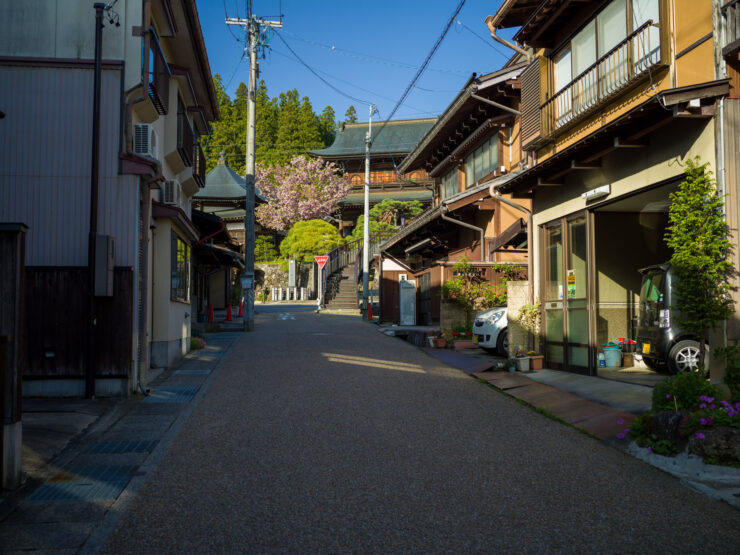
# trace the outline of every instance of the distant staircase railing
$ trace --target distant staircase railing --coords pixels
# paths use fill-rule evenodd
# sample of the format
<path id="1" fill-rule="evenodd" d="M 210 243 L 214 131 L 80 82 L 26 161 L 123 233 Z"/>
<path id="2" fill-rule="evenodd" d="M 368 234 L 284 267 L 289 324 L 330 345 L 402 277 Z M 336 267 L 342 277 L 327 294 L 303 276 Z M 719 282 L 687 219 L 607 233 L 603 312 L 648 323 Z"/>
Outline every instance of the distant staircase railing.
<path id="1" fill-rule="evenodd" d="M 334 249 L 328 253 L 328 260 L 323 269 L 320 277 L 322 281 L 322 291 L 327 292 L 327 280 L 329 276 L 341 270 L 347 266 L 354 264 L 354 271 L 355 277 L 354 282 L 355 292 L 357 289 L 357 283 L 362 274 L 358 271 L 362 257 L 364 239 L 356 239 L 348 242 Z M 370 235 L 369 240 L 369 252 L 371 257 L 379 252 L 380 244 L 395 234 L 396 230 L 384 231 Z M 321 300 L 325 305 L 325 299 Z"/>

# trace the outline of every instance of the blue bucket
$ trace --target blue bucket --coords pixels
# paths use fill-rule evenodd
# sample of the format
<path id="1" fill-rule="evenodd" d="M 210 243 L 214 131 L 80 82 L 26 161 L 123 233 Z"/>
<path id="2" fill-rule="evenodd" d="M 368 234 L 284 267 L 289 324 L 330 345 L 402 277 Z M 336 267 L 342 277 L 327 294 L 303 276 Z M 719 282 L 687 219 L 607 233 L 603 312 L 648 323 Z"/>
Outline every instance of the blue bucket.
<path id="1" fill-rule="evenodd" d="M 616 368 L 621 366 L 621 349 L 617 346 L 613 347 L 604 347 L 603 350 L 604 351 L 606 367 Z"/>

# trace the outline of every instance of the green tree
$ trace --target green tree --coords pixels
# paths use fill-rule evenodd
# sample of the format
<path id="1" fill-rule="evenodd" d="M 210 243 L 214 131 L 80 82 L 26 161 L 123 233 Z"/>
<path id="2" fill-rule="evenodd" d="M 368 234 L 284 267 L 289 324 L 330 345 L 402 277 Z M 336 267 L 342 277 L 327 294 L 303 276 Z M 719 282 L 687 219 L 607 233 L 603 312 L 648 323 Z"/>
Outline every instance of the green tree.
<path id="1" fill-rule="evenodd" d="M 257 163 L 269 164 L 273 163 L 272 157 L 277 137 L 278 121 L 278 108 L 277 99 L 270 98 L 264 80 L 260 80 L 256 92 L 256 112 L 255 135 L 255 159 Z"/>
<path id="2" fill-rule="evenodd" d="M 255 242 L 255 262 L 272 262 L 279 259 L 278 251 L 275 247 L 272 237 L 263 235 L 257 235 Z"/>
<path id="3" fill-rule="evenodd" d="M 332 106 L 326 106 L 319 116 L 319 120 L 318 124 L 320 136 L 324 146 L 329 146 L 333 143 L 336 132 L 336 116 Z"/>
<path id="4" fill-rule="evenodd" d="M 206 159 L 206 168 L 208 172 L 216 165 L 219 159 L 220 153 L 223 149 L 227 160 L 233 160 L 239 151 L 238 145 L 232 144 L 237 142 L 239 138 L 234 135 L 233 118 L 233 110 L 232 101 L 224 89 L 222 79 L 219 74 L 214 74 L 214 82 L 221 119 L 221 121 L 212 123 L 212 131 L 210 135 L 201 137 L 201 143 Z"/>
<path id="5" fill-rule="evenodd" d="M 381 222 L 388 223 L 395 227 L 401 225 L 402 221 L 406 223 L 423 212 L 423 204 L 419 201 L 402 201 L 391 199 L 385 199 L 374 206 L 369 213 L 369 217 Z"/>
<path id="6" fill-rule="evenodd" d="M 418 201 L 400 201 L 392 199 L 385 199 L 371 208 L 369 212 L 370 224 L 369 232 L 371 236 L 382 231 L 393 231 L 399 227 L 402 217 L 406 224 L 411 219 L 419 215 L 423 210 L 423 204 Z M 364 231 L 364 215 L 358 218 L 357 223 L 350 236 L 351 240 L 362 239 Z"/>
<path id="7" fill-rule="evenodd" d="M 285 93 L 280 93 L 278 100 L 278 124 L 274 156 L 274 163 L 285 163 L 289 161 L 293 155 L 300 150 L 299 144 L 301 140 L 299 126 L 299 118 L 300 104 L 298 91 L 294 89 Z"/>
<path id="8" fill-rule="evenodd" d="M 290 230 L 280 246 L 280 253 L 284 259 L 293 259 L 304 262 L 313 262 L 314 256 L 326 254 L 344 242 L 335 227 L 327 222 L 317 219 L 297 222 Z"/>
<path id="9" fill-rule="evenodd" d="M 358 120 L 356 111 L 353 105 L 350 105 L 346 112 L 345 113 L 345 123 L 356 123 Z"/>
<path id="10" fill-rule="evenodd" d="M 301 150 L 311 150 L 323 147 L 319 124 L 319 120 L 314 112 L 308 97 L 303 96 L 298 113 L 298 145 Z"/>
<path id="11" fill-rule="evenodd" d="M 670 262 L 678 278 L 675 291 L 677 318 L 683 329 L 697 337 L 700 345 L 699 367 L 704 367 L 705 347 L 709 332 L 734 313 L 734 302 L 730 295 L 731 288 L 730 281 L 735 272 L 730 256 L 733 246 L 728 239 L 728 230 L 723 213 L 724 197 L 717 192 L 717 185 L 707 163 L 702 163 L 698 156 L 685 162 L 685 178 L 670 196 L 672 203 L 669 209 L 669 222 L 664 240 L 673 253 Z"/>

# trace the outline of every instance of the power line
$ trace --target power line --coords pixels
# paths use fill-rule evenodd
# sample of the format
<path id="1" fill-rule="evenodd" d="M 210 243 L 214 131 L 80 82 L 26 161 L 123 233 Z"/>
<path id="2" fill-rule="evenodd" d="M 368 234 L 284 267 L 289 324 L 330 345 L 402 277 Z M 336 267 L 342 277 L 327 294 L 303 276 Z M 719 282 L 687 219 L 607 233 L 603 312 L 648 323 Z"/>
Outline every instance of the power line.
<path id="1" fill-rule="evenodd" d="M 370 104 L 370 102 L 352 96 L 342 91 L 327 81 L 322 77 L 312 68 L 294 51 L 283 37 L 282 34 L 275 31 L 275 35 L 281 40 L 293 55 L 303 65 L 319 79 L 336 92 L 345 97 L 356 102 L 364 104 Z"/>
<path id="2" fill-rule="evenodd" d="M 325 71 L 314 68 L 316 72 L 321 73 L 335 80 L 346 84 L 350 86 L 371 94 L 376 97 L 391 101 L 394 101 L 394 99 L 383 95 L 365 88 L 340 78 Z M 273 53 L 284 57 L 293 61 L 296 61 L 286 55 L 278 51 L 273 50 Z M 417 110 L 421 110 L 420 108 L 412 106 L 408 106 L 411 108 Z M 431 112 L 424 112 L 427 113 L 433 113 Z"/>
<path id="3" fill-rule="evenodd" d="M 419 66 L 393 60 L 386 58 L 371 55 L 337 47 L 334 45 L 323 44 L 312 40 L 304 38 L 290 32 L 283 30 L 284 33 L 299 41 L 329 50 L 334 53 L 344 54 L 354 58 L 380 64 L 399 67 L 407 69 L 419 69 Z M 444 73 L 470 74 L 470 72 L 463 70 L 429 68 L 429 71 Z"/>
<path id="4" fill-rule="evenodd" d="M 375 136 L 376 141 L 388 123 L 405 100 L 413 86 L 423 73 L 442 41 L 445 37 L 460 11 L 467 0 L 461 0 L 455 11 L 449 20 L 424 61 L 393 109 L 386 120 L 385 120 Z"/>
<path id="5" fill-rule="evenodd" d="M 467 25 L 458 20 L 456 22 L 479 39 L 505 58 L 506 59 L 510 58 L 510 55 L 499 48 L 490 40 L 488 40 L 481 36 L 477 33 L 471 28 Z"/>

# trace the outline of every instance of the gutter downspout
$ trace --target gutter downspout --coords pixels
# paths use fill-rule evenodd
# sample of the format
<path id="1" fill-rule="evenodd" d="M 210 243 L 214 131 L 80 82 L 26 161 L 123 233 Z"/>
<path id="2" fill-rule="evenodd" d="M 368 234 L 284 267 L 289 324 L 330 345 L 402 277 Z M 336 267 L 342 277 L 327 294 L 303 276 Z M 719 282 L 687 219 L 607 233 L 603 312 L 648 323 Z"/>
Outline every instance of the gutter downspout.
<path id="1" fill-rule="evenodd" d="M 485 21 L 489 29 L 491 36 L 494 40 L 511 49 L 521 54 L 526 57 L 527 63 L 531 63 L 533 58 L 531 50 L 526 50 L 502 38 L 497 36 L 496 32 L 496 28 L 493 21 L 492 16 L 488 16 Z"/>
<path id="2" fill-rule="evenodd" d="M 194 243 L 196 245 L 204 243 L 204 242 L 220 233 L 224 230 L 226 225 L 225 221 L 221 221 L 220 228 L 215 232 L 209 235 L 202 238 Z"/>
<path id="3" fill-rule="evenodd" d="M 527 241 L 529 253 L 527 262 L 528 274 L 528 304 L 534 304 L 534 283 L 532 271 L 532 254 L 533 248 L 532 241 L 533 219 L 532 212 L 528 209 L 510 200 L 505 198 L 495 191 L 495 185 L 491 185 L 489 188 L 489 193 L 491 197 L 512 207 L 523 212 L 527 215 Z"/>
<path id="4" fill-rule="evenodd" d="M 485 243 L 485 239 L 484 230 L 481 228 L 449 217 L 445 215 L 450 209 L 443 203 L 440 213 L 441 219 L 472 230 L 476 231 L 480 233 L 481 243 L 481 262 L 486 262 Z"/>

